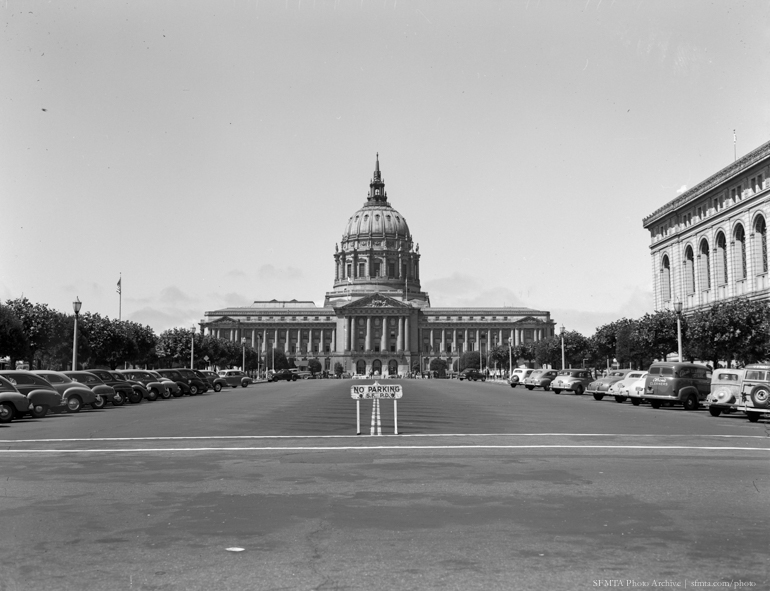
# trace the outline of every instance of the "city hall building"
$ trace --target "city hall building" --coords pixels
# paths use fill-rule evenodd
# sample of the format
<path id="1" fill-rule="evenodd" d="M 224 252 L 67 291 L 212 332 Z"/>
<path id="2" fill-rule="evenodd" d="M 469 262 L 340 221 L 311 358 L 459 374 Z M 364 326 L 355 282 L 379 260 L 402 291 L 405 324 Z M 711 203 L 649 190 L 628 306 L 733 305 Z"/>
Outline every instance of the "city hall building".
<path id="1" fill-rule="evenodd" d="M 655 310 L 672 309 L 675 301 L 681 301 L 685 312 L 707 307 L 719 302 L 736 298 L 765 299 L 770 297 L 768 270 L 767 219 L 770 214 L 770 141 L 691 188 L 644 219 L 643 226 L 650 231 L 655 305 Z"/>
<path id="2" fill-rule="evenodd" d="M 318 359 L 326 370 L 332 371 L 338 361 L 347 372 L 377 375 L 405 375 L 419 360 L 423 369 L 428 369 L 431 360 L 438 357 L 447 361 L 448 367 L 456 370 L 459 357 L 465 351 L 479 351 L 482 356 L 498 345 L 527 343 L 554 336 L 554 322 L 547 311 L 511 307 L 465 308 L 436 308 L 431 306 L 429 295 L 422 290 L 419 244 L 415 243 L 405 219 L 389 202 L 377 159 L 366 203 L 347 220 L 340 243 L 333 248 L 334 276 L 332 289 L 326 293 L 323 308 L 311 301 L 256 301 L 250 306 L 207 311 L 199 326 L 206 333 L 240 342 L 242 338 L 264 354 L 275 348 L 282 351 L 300 367 L 305 367 L 310 359 Z"/>

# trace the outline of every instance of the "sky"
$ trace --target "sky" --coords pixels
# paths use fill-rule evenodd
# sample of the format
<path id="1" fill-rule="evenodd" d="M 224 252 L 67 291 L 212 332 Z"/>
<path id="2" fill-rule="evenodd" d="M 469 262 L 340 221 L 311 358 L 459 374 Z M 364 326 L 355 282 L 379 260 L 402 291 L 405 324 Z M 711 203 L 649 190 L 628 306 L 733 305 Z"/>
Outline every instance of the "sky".
<path id="1" fill-rule="evenodd" d="M 405 217 L 421 255 L 421 282 L 433 306 L 522 306 L 549 311 L 556 322 L 588 336 L 601 324 L 653 311 L 650 239 L 642 218 L 770 138 L 770 1 L 529 0 L 489 1 L 415 0 L 60 1 L 6 0 L 0 7 L 3 28 L 0 47 L 0 300 L 25 297 L 69 314 L 77 296 L 85 311 L 150 325 L 157 331 L 198 323 L 206 311 L 271 299 L 322 300 L 334 281 L 334 249 L 350 216 L 364 204 L 377 152 L 391 205 Z"/>

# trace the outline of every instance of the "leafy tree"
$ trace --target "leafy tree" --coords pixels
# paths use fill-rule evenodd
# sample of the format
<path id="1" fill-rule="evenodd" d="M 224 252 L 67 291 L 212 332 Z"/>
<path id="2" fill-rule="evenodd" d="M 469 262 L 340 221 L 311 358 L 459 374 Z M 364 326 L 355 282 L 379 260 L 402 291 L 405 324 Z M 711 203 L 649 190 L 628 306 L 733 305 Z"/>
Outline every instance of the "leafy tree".
<path id="1" fill-rule="evenodd" d="M 489 358 L 490 360 L 490 364 L 495 364 L 498 368 L 508 371 L 511 359 L 509 352 L 510 347 L 507 345 L 496 345 L 490 352 Z"/>
<path id="2" fill-rule="evenodd" d="M 335 362 L 334 367 L 334 371 L 335 375 L 339 377 L 343 374 L 344 370 L 343 364 L 339 362 Z"/>
<path id="3" fill-rule="evenodd" d="M 33 304 L 25 297 L 12 300 L 7 300 L 6 304 L 21 322 L 26 336 L 27 345 L 24 357 L 30 362 L 31 368 L 38 365 L 39 357 L 38 353 L 43 353 L 52 341 L 53 326 L 57 313 L 44 304 Z"/>
<path id="4" fill-rule="evenodd" d="M 531 342 L 521 343 L 513 347 L 513 357 L 516 363 L 519 359 L 524 359 L 528 364 L 532 364 L 536 357 L 536 353 L 534 343 L 530 341 Z"/>
<path id="5" fill-rule="evenodd" d="M 87 313 L 82 315 L 81 319 L 83 330 L 91 350 L 91 355 L 88 361 L 90 365 L 107 365 L 112 369 L 117 368 L 119 364 L 125 363 L 135 355 L 136 345 L 129 335 L 123 322 L 103 317 L 96 313 Z"/>
<path id="6" fill-rule="evenodd" d="M 677 330 L 677 320 L 675 312 L 666 310 L 651 314 L 647 313 L 637 321 L 638 339 L 640 348 L 644 350 L 649 358 L 665 359 L 668 354 L 678 349 Z M 638 365 L 639 368 L 647 364 L 646 359 L 644 364 Z M 686 331 L 686 322 L 683 326 L 683 330 Z"/>
<path id="7" fill-rule="evenodd" d="M 270 369 L 277 370 L 290 368 L 289 363 L 283 351 L 274 348 L 266 354 L 265 362 L 265 366 Z"/>
<path id="8" fill-rule="evenodd" d="M 23 357 L 28 349 L 28 343 L 24 331 L 23 323 L 9 306 L 0 305 L 0 357 L 10 356 L 12 369 L 15 365 L 15 361 Z"/>
<path id="9" fill-rule="evenodd" d="M 174 328 L 165 331 L 160 334 L 156 346 L 156 352 L 160 362 L 164 365 L 175 366 L 185 366 L 190 358 L 192 339 L 194 334 L 192 330 L 185 328 Z M 223 356 L 221 351 L 219 357 L 225 357 L 225 360 L 229 361 L 228 356 Z M 217 363 L 217 365 L 228 365 L 225 363 Z M 222 339 L 215 339 L 218 341 L 225 341 Z"/>
<path id="10" fill-rule="evenodd" d="M 561 368 L 561 337 L 554 336 L 535 342 L 532 346 L 534 353 L 534 358 L 537 363 L 541 365 L 549 365 L 552 367 Z"/>
<path id="11" fill-rule="evenodd" d="M 478 351 L 466 351 L 460 356 L 459 371 L 462 371 L 467 368 L 476 369 L 480 369 L 480 355 Z"/>
<path id="12" fill-rule="evenodd" d="M 433 358 L 430 363 L 429 369 L 438 373 L 438 376 L 442 378 L 446 376 L 447 367 L 447 363 L 444 359 L 438 358 Z"/>
<path id="13" fill-rule="evenodd" d="M 315 376 L 315 374 L 322 371 L 322 367 L 321 362 L 317 359 L 313 358 L 308 361 L 308 369 L 311 373 L 311 375 Z"/>

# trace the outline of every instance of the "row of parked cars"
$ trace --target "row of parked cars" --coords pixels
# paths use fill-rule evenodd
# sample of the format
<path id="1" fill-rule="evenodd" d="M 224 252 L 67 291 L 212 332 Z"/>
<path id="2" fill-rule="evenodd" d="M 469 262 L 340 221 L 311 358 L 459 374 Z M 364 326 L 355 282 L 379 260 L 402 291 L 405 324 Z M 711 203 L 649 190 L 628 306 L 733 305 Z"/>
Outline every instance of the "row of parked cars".
<path id="1" fill-rule="evenodd" d="M 619 369 L 611 371 L 604 377 L 595 380 L 590 371 L 583 369 L 567 369 L 563 370 L 516 368 L 508 381 L 512 387 L 522 385 L 531 390 L 537 387 L 557 393 L 568 391 L 577 395 L 590 394 L 598 401 L 610 396 L 618 403 L 629 401 L 635 406 L 648 402 L 652 408 L 681 405 L 685 410 L 696 410 L 704 405 L 714 417 L 735 412 L 744 412 L 750 422 L 756 422 L 765 413 L 770 414 L 770 364 L 753 364 L 740 369 L 718 369 L 714 371 L 702 364 L 680 362 L 655 362 L 646 370 Z"/>
<path id="2" fill-rule="evenodd" d="M 175 397 L 194 396 L 212 390 L 219 392 L 224 387 L 247 387 L 251 382 L 250 378 L 238 370 L 206 371 L 177 368 L 175 369 L 146 370 L 132 369 L 119 371 L 102 369 L 90 369 L 86 371 L 64 371 L 40 370 L 36 371 L 8 370 L 0 371 L 0 423 L 8 423 L 15 419 L 26 415 L 36 418 L 43 418 L 49 413 L 78 413 L 85 405 L 97 410 L 109 404 L 122 407 L 126 402 L 137 404 L 144 400 L 153 401 Z"/>

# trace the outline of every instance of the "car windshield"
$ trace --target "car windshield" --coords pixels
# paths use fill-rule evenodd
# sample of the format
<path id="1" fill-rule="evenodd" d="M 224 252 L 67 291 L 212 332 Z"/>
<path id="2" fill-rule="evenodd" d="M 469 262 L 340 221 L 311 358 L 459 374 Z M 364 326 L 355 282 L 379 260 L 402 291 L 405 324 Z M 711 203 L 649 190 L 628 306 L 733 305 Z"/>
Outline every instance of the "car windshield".
<path id="1" fill-rule="evenodd" d="M 624 372 L 623 372 L 615 371 L 617 372 L 612 372 L 610 375 L 610 377 L 622 377 L 625 375 Z"/>
<path id="2" fill-rule="evenodd" d="M 560 370 L 557 375 L 562 376 L 569 376 L 573 375 L 573 371 L 571 370 Z"/>
<path id="3" fill-rule="evenodd" d="M 739 381 L 739 377 L 737 374 L 729 373 L 720 373 L 716 376 L 718 380 L 729 381 Z"/>

